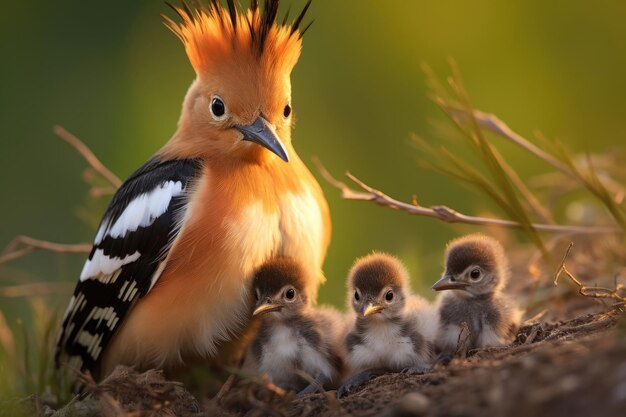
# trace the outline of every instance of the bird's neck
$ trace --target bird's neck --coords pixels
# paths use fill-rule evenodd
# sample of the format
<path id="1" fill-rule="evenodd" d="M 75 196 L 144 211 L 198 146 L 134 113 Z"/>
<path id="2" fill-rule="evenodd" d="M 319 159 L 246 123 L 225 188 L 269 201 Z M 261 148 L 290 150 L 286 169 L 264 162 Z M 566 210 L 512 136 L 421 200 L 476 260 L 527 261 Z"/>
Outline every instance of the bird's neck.
<path id="1" fill-rule="evenodd" d="M 363 330 L 384 326 L 392 326 L 401 324 L 404 316 L 400 313 L 394 313 L 396 314 L 384 315 L 380 314 L 374 315 L 367 317 L 357 316 L 357 328 Z"/>
<path id="2" fill-rule="evenodd" d="M 475 294 L 462 290 L 452 290 L 451 293 L 455 298 L 466 301 L 487 301 L 492 299 L 495 295 L 495 291 L 490 291 L 485 293 Z"/>
<path id="3" fill-rule="evenodd" d="M 299 322 L 305 318 L 305 315 L 303 311 L 296 311 L 286 312 L 282 311 L 277 313 L 269 313 L 263 316 L 261 322 L 261 326 L 274 327 L 277 325 L 289 326 L 295 323 Z"/>

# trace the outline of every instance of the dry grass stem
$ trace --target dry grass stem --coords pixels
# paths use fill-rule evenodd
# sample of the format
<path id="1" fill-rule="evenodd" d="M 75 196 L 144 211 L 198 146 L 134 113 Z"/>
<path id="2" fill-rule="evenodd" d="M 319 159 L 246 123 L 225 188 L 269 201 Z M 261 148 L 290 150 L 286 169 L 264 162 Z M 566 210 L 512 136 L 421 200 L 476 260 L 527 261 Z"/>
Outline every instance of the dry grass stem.
<path id="1" fill-rule="evenodd" d="M 37 239 L 23 235 L 17 237 L 9 243 L 0 256 L 0 264 L 13 260 L 31 253 L 38 250 L 43 250 L 58 253 L 88 253 L 91 249 L 91 244 L 82 243 L 80 244 L 64 244 Z"/>
<path id="2" fill-rule="evenodd" d="M 522 136 L 513 130 L 503 121 L 495 115 L 477 110 L 474 110 L 473 114 L 475 119 L 481 127 L 506 139 L 519 146 L 528 152 L 547 163 L 565 175 L 573 179 L 578 180 L 577 175 L 566 165 L 553 156 L 544 151 Z M 605 187 L 615 194 L 614 200 L 618 204 L 622 203 L 626 190 L 620 184 L 609 176 L 605 175 L 602 182 Z M 451 107 L 447 107 L 449 111 L 458 117 L 464 117 L 464 111 Z"/>
<path id="3" fill-rule="evenodd" d="M 515 221 L 466 215 L 446 206 L 437 206 L 425 207 L 418 204 L 414 197 L 411 204 L 394 199 L 380 191 L 369 186 L 347 171 L 346 176 L 364 191 L 359 191 L 352 189 L 344 183 L 334 178 L 317 158 L 313 160 L 323 178 L 330 184 L 341 191 L 342 198 L 348 200 L 356 200 L 371 201 L 379 205 L 403 211 L 413 215 L 417 215 L 435 218 L 448 223 L 460 223 L 478 225 L 487 225 L 511 228 L 524 228 L 522 224 Z M 556 233 L 583 234 L 618 234 L 622 232 L 618 227 L 589 226 L 582 226 L 534 223 L 530 225 L 537 231 Z"/>
<path id="4" fill-rule="evenodd" d="M 224 383 L 218 392 L 212 400 L 214 402 L 219 405 L 219 404 L 222 399 L 232 388 L 236 380 L 236 376 L 233 374 L 231 374 Z"/>
<path id="5" fill-rule="evenodd" d="M 15 364 L 16 356 L 15 337 L 13 332 L 9 326 L 2 311 L 0 309 L 0 348 L 4 350 L 4 352 L 9 360 Z"/>
<path id="6" fill-rule="evenodd" d="M 287 393 L 283 388 L 279 387 L 271 382 L 267 376 L 268 375 L 263 375 L 259 380 L 258 382 L 265 388 L 280 397 L 284 397 Z"/>
<path id="7" fill-rule="evenodd" d="M 467 347 L 469 342 L 472 335 L 471 331 L 467 322 L 464 321 L 461 326 L 461 328 L 458 335 L 456 348 L 455 355 L 457 355 L 464 359 L 467 355 L 468 348 Z"/>
<path id="8" fill-rule="evenodd" d="M 509 140 L 540 159 L 541 159 L 566 175 L 571 176 L 573 175 L 567 166 L 514 131 L 504 122 L 495 115 L 477 110 L 473 110 L 474 118 L 481 127 Z M 465 118 L 465 110 L 461 110 L 448 106 L 447 109 L 456 117 Z"/>
<path id="9" fill-rule="evenodd" d="M 498 163 L 509 178 L 512 183 L 524 199 L 523 201 L 532 209 L 542 222 L 550 224 L 554 224 L 555 222 L 549 210 L 543 206 L 539 200 L 528 187 L 513 168 L 506 161 L 497 149 L 493 148 L 493 153 Z"/>

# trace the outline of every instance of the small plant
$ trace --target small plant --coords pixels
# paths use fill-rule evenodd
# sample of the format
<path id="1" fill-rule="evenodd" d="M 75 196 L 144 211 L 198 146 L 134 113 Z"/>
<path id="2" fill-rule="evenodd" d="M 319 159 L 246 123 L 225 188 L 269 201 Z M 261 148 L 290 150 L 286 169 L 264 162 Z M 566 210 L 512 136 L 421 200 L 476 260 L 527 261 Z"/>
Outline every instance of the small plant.
<path id="1" fill-rule="evenodd" d="M 550 142 L 538 134 L 542 149 L 516 133 L 494 115 L 473 109 L 456 64 L 451 62 L 452 76 L 448 78 L 449 89 L 444 88 L 430 68 L 424 67 L 433 100 L 458 129 L 460 136 L 477 157 L 480 164 L 469 163 L 466 156 L 458 151 L 458 135 L 449 135 L 449 129 L 444 133 L 455 146 L 448 147 L 444 145 L 437 147 L 414 135 L 413 141 L 428 158 L 421 158 L 421 164 L 474 187 L 495 203 L 509 219 L 515 221 L 542 252 L 547 253 L 539 230 L 580 233 L 586 230 L 578 228 L 550 228 L 549 225 L 556 225 L 553 207 L 548 208 L 505 159 L 485 134 L 492 133 L 511 142 L 553 168 L 560 179 L 559 185 L 566 184 L 572 189 L 584 189 L 604 206 L 610 218 L 597 218 L 592 226 L 611 225 L 603 230 L 589 226 L 587 232 L 609 232 L 613 228 L 613 234 L 624 234 L 626 230 L 626 207 L 624 203 L 625 191 L 614 178 L 619 164 L 605 164 L 602 174 L 596 168 L 592 156 L 587 154 L 584 159 L 578 158 L 559 141 Z M 476 165 L 483 165 L 481 171 Z"/>

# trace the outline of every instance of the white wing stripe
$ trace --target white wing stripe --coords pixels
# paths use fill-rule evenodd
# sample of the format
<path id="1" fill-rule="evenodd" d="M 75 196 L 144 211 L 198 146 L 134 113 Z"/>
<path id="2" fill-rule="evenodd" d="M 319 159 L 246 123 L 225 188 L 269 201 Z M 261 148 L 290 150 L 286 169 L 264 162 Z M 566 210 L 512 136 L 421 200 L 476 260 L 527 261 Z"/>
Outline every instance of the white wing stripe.
<path id="1" fill-rule="evenodd" d="M 80 281 L 84 281 L 90 278 L 98 277 L 101 274 L 108 275 L 113 273 L 124 265 L 135 261 L 142 255 L 137 251 L 122 258 L 116 257 L 110 257 L 104 254 L 104 249 L 97 249 L 94 254 L 92 259 L 86 261 L 80 276 Z"/>
<path id="2" fill-rule="evenodd" d="M 102 220 L 101 225 L 98 231 L 94 240 L 94 245 L 99 245 L 104 237 L 107 230 L 110 225 L 110 222 L 108 217 L 107 217 Z"/>
<path id="3" fill-rule="evenodd" d="M 146 227 L 152 224 L 154 220 L 166 212 L 172 198 L 183 194 L 183 184 L 179 181 L 167 181 L 148 193 L 141 194 L 131 201 L 109 230 L 108 235 L 114 238 L 124 237 L 127 233 L 135 231 L 140 227 Z"/>

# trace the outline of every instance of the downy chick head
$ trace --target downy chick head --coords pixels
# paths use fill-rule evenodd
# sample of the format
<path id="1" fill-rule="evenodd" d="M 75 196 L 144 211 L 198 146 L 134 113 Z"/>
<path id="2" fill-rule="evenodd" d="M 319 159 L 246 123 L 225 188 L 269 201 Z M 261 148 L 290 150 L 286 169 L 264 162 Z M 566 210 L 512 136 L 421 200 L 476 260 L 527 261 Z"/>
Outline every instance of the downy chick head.
<path id="1" fill-rule="evenodd" d="M 447 245 L 445 256 L 445 269 L 443 277 L 432 286 L 435 291 L 450 290 L 458 290 L 458 294 L 472 296 L 494 293 L 502 289 L 508 279 L 510 272 L 507 258 L 501 244 L 493 238 L 480 234 L 471 234 L 452 241 Z"/>
<path id="2" fill-rule="evenodd" d="M 376 252 L 372 254 L 356 260 L 348 275 L 348 302 L 360 318 L 373 319 L 398 317 L 405 307 L 406 288 L 408 284 L 408 273 L 400 260 L 388 254 Z"/>
<path id="3" fill-rule="evenodd" d="M 255 301 L 252 316 L 257 317 L 284 319 L 297 315 L 308 306 L 308 298 L 305 292 L 308 280 L 305 272 L 301 265 L 292 258 L 274 258 L 263 264 L 255 273 L 252 284 Z"/>
<path id="4" fill-rule="evenodd" d="M 280 24 L 277 19 L 279 0 L 266 0 L 262 9 L 257 1 L 252 1 L 249 10 L 243 10 L 230 0 L 225 8 L 216 0 L 212 0 L 205 6 L 198 5 L 191 9 L 185 5 L 173 8 L 180 23 L 165 16 L 165 23 L 182 42 L 196 76 L 185 98 L 177 134 L 163 151 L 186 156 L 207 156 L 254 161 L 275 160 L 277 156 L 287 162 L 290 147 L 292 119 L 290 74 L 300 55 L 303 31 L 300 27 L 309 3 L 291 24 Z"/>

